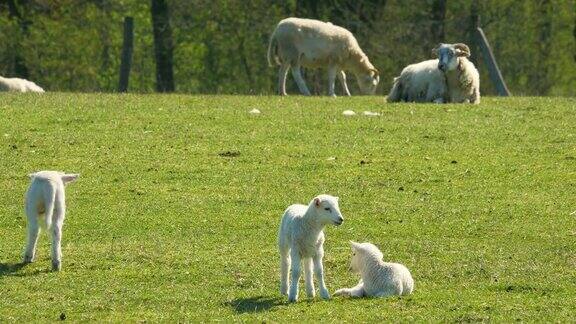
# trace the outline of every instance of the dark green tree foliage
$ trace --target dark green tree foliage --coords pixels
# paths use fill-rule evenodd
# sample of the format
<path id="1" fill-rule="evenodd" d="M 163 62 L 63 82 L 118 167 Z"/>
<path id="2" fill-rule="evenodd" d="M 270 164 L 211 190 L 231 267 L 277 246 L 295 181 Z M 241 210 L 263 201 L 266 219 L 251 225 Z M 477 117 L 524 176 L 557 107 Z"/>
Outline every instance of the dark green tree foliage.
<path id="1" fill-rule="evenodd" d="M 161 86 L 159 90 L 200 93 L 272 94 L 276 90 L 277 68 L 267 67 L 266 52 L 270 34 L 279 20 L 289 16 L 316 18 L 346 27 L 354 33 L 363 49 L 381 73 L 380 95 L 388 92 L 392 80 L 405 65 L 430 58 L 430 50 L 439 42 L 466 42 L 471 46 L 474 61 L 479 64 L 483 94 L 494 93 L 477 49 L 470 40 L 475 13 L 491 44 L 506 82 L 514 95 L 576 95 L 576 6 L 574 0 L 479 0 L 459 1 L 437 0 L 279 0 L 185 0 L 143 1 L 127 0 L 0 0 L 0 62 L 0 75 L 29 77 L 49 90 L 74 91 L 116 91 L 122 43 L 122 23 L 125 16 L 134 16 L 135 39 L 129 91 L 146 92 L 154 91 L 168 76 L 157 82 L 158 48 L 153 47 L 155 34 L 151 17 L 153 2 L 164 3 L 168 12 L 172 41 L 164 44 L 173 56 L 173 86 Z M 306 71 L 307 82 L 314 93 L 327 93 L 326 71 Z M 291 93 L 297 92 L 290 75 L 287 84 Z M 351 91 L 358 94 L 355 82 L 350 81 Z"/>

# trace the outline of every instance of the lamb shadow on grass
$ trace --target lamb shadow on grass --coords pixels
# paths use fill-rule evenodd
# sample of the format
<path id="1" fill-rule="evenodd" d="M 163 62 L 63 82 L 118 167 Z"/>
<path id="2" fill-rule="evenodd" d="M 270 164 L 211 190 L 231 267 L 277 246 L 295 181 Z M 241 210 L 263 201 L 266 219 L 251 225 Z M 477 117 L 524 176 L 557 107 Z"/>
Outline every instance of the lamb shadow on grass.
<path id="1" fill-rule="evenodd" d="M 21 262 L 19 263 L 0 263 L 0 277 L 15 275 L 17 273 L 28 264 Z"/>
<path id="2" fill-rule="evenodd" d="M 37 275 L 41 273 L 47 273 L 51 272 L 49 268 L 43 269 L 37 269 L 32 272 L 28 271 L 20 271 L 30 264 L 21 262 L 19 263 L 0 263 L 0 278 L 10 276 L 17 277 L 21 277 Z"/>
<path id="3" fill-rule="evenodd" d="M 256 296 L 258 297 L 240 298 L 225 302 L 224 304 L 231 307 L 238 313 L 253 313 L 271 310 L 273 308 L 285 304 L 284 299 L 278 297 L 274 297 Z"/>

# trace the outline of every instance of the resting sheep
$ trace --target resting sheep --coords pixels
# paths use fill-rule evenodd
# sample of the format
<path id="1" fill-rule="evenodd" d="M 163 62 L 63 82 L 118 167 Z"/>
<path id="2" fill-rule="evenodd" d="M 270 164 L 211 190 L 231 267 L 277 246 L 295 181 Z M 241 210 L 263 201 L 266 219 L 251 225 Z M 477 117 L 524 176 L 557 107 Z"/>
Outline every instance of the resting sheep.
<path id="1" fill-rule="evenodd" d="M 267 57 L 269 65 L 273 67 L 273 61 L 280 65 L 278 86 L 280 95 L 286 95 L 286 77 L 289 67 L 301 93 L 305 95 L 311 95 L 300 72 L 300 66 L 312 68 L 328 67 L 329 91 L 329 96 L 335 96 L 335 79 L 338 77 L 346 96 L 351 96 L 347 86 L 345 70 L 349 70 L 355 74 L 361 91 L 365 94 L 374 94 L 379 81 L 379 73 L 370 62 L 368 58 L 363 52 L 353 34 L 344 28 L 328 23 L 316 20 L 296 18 L 288 18 L 279 22 L 270 39 Z"/>
<path id="2" fill-rule="evenodd" d="M 35 253 L 39 231 L 40 233 L 39 221 L 43 221 L 46 230 L 52 230 L 52 244 L 51 248 L 52 264 L 52 268 L 55 272 L 61 270 L 61 247 L 62 229 L 65 216 L 65 193 L 64 188 L 65 184 L 75 181 L 79 175 L 77 174 L 67 174 L 55 171 L 41 171 L 29 175 L 31 179 L 31 183 L 26 194 L 25 208 L 27 217 L 27 231 L 28 229 L 27 242 L 24 258 L 24 263 L 29 263 L 34 261 Z"/>
<path id="3" fill-rule="evenodd" d="M 309 298 L 315 296 L 312 274 L 313 267 L 320 289 L 320 294 L 323 299 L 328 299 L 330 296 L 325 284 L 324 279 L 322 260 L 324 253 L 323 247 L 324 239 L 323 228 L 329 224 L 340 225 L 344 221 L 339 209 L 338 198 L 328 195 L 319 195 L 312 200 L 308 206 L 297 204 L 289 206 L 284 213 L 281 222 L 278 237 L 278 242 L 281 259 L 281 283 L 280 292 L 284 295 L 288 294 L 288 301 L 293 302 L 298 299 L 298 284 L 300 277 L 300 263 L 303 262 L 305 277 L 306 291 Z M 288 292 L 288 273 L 289 269 L 291 273 L 290 289 Z"/>
<path id="4" fill-rule="evenodd" d="M 0 76 L 0 92 L 6 91 L 17 92 L 29 92 L 44 93 L 45 91 L 40 87 L 33 82 L 24 79 L 16 78 L 5 78 Z"/>
<path id="5" fill-rule="evenodd" d="M 394 79 L 393 86 L 387 98 L 387 102 L 396 102 L 405 101 L 409 102 L 462 103 L 471 103 L 476 104 L 480 103 L 480 81 L 479 74 L 473 63 L 467 59 L 470 55 L 470 50 L 467 45 L 459 43 L 457 44 L 441 44 L 431 51 L 438 59 L 424 61 L 419 63 L 410 65 L 403 69 L 400 76 Z"/>
<path id="6" fill-rule="evenodd" d="M 407 295 L 413 292 L 414 286 L 414 282 L 408 269 L 403 265 L 396 263 L 388 263 L 383 261 L 383 254 L 376 246 L 370 243 L 361 243 L 351 242 L 353 254 L 350 269 L 356 273 L 360 273 L 361 279 L 358 285 L 352 288 L 344 288 L 336 291 L 335 295 L 358 297 L 368 296 L 369 297 L 383 297 L 395 295 Z"/>

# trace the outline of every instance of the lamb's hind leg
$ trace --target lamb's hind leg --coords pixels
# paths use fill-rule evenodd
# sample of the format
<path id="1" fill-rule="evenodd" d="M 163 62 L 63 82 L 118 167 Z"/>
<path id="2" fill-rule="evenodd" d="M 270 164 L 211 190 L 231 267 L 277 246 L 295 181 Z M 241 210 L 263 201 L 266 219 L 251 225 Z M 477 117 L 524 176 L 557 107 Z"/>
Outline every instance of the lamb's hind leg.
<path id="1" fill-rule="evenodd" d="M 278 91 L 281 96 L 285 96 L 287 95 L 286 88 L 286 79 L 288 70 L 290 66 L 284 63 L 280 66 L 279 70 Z"/>
<path id="2" fill-rule="evenodd" d="M 289 274 L 290 265 L 291 261 L 289 253 L 291 251 L 287 248 L 280 247 L 281 265 L 281 277 L 280 292 L 283 296 L 288 294 Z"/>
<path id="3" fill-rule="evenodd" d="M 24 256 L 23 263 L 30 263 L 34 261 L 36 248 L 40 229 L 38 222 L 38 217 L 39 217 L 37 209 L 35 206 L 26 206 L 27 222 L 27 241 Z"/>
<path id="4" fill-rule="evenodd" d="M 337 74 L 337 70 L 336 66 L 329 66 L 328 69 L 328 87 L 329 85 L 328 91 L 328 95 L 334 97 L 336 97 L 335 90 L 335 82 Z"/>
<path id="5" fill-rule="evenodd" d="M 310 258 L 305 258 L 301 261 L 303 261 L 304 272 L 305 276 L 306 292 L 308 297 L 312 299 L 315 295 L 315 292 L 313 280 L 313 268 L 312 259 Z"/>
<path id="6" fill-rule="evenodd" d="M 65 216 L 65 206 L 64 199 L 62 195 L 57 196 L 56 206 L 52 222 L 52 247 L 51 251 L 52 261 L 52 271 L 61 271 L 62 250 L 61 252 L 62 229 Z"/>
<path id="7" fill-rule="evenodd" d="M 295 80 L 300 91 L 303 95 L 310 96 L 311 94 L 301 74 L 300 65 L 295 65 L 291 67 L 292 74 Z"/>

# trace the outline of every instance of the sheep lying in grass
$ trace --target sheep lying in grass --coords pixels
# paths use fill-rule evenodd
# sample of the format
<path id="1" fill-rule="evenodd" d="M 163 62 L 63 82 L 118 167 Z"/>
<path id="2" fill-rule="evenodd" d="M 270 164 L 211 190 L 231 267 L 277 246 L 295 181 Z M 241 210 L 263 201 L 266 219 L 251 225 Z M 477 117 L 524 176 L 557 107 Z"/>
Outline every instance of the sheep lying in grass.
<path id="1" fill-rule="evenodd" d="M 301 93 L 305 95 L 311 95 L 300 72 L 300 66 L 313 68 L 328 67 L 329 91 L 329 96 L 335 96 L 335 79 L 338 77 L 346 96 L 351 96 L 346 81 L 346 75 L 344 70 L 348 70 L 355 74 L 361 91 L 365 94 L 374 94 L 379 81 L 379 72 L 370 62 L 351 32 L 342 27 L 336 26 L 330 23 L 310 19 L 288 18 L 279 22 L 270 39 L 267 58 L 270 66 L 274 60 L 280 66 L 279 75 L 279 95 L 286 95 L 286 76 L 289 68 L 291 68 L 293 76 Z"/>
<path id="2" fill-rule="evenodd" d="M 322 260 L 324 253 L 323 247 L 324 239 L 323 228 L 329 224 L 340 225 L 344 221 L 339 209 L 338 198 L 328 195 L 319 195 L 312 200 L 308 206 L 297 204 L 289 206 L 284 213 L 280 226 L 278 238 L 279 249 L 281 258 L 281 294 L 287 295 L 290 302 L 296 301 L 298 297 L 298 284 L 300 277 L 300 263 L 303 263 L 307 296 L 311 298 L 315 296 L 312 274 L 313 268 L 320 288 L 320 296 L 327 300 L 330 296 L 325 284 L 324 279 Z M 291 272 L 290 291 L 288 291 L 289 280 L 288 275 L 289 268 Z"/>
<path id="3" fill-rule="evenodd" d="M 350 269 L 355 272 L 360 273 L 361 279 L 358 285 L 352 288 L 344 288 L 336 291 L 335 295 L 358 297 L 368 296 L 373 297 L 382 297 L 396 295 L 407 295 L 413 292 L 414 286 L 414 282 L 408 269 L 403 265 L 396 263 L 388 263 L 383 261 L 383 254 L 376 246 L 370 243 L 361 243 L 351 242 L 353 254 Z"/>
<path id="4" fill-rule="evenodd" d="M 29 92 L 44 93 L 45 91 L 40 87 L 33 82 L 24 79 L 16 78 L 5 78 L 0 76 L 0 92 L 4 91 L 21 92 Z"/>
<path id="5" fill-rule="evenodd" d="M 479 74 L 473 63 L 467 59 L 470 55 L 470 50 L 467 45 L 459 43 L 457 44 L 440 44 L 432 50 L 433 56 L 438 57 L 438 59 L 424 61 L 416 64 L 409 65 L 401 72 L 400 76 L 394 79 L 393 86 L 387 98 L 387 102 L 396 102 L 405 101 L 409 102 L 462 103 L 469 103 L 476 104 L 480 103 L 480 79 Z"/>
<path id="6" fill-rule="evenodd" d="M 25 211 L 26 209 L 28 235 L 24 258 L 25 263 L 33 262 L 35 255 L 37 241 L 40 230 L 39 224 L 40 220 L 47 230 L 52 230 L 52 245 L 51 249 L 52 263 L 52 268 L 55 272 L 61 270 L 61 247 L 62 229 L 65 216 L 65 193 L 64 188 L 65 184 L 75 181 L 79 175 L 77 174 L 67 174 L 55 171 L 42 171 L 28 175 L 31 177 L 31 183 L 26 194 Z"/>

